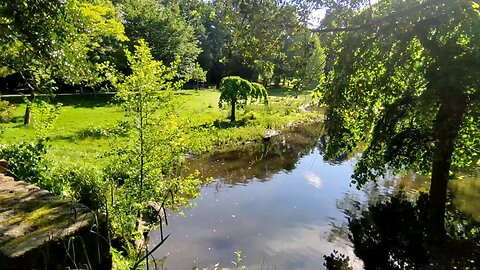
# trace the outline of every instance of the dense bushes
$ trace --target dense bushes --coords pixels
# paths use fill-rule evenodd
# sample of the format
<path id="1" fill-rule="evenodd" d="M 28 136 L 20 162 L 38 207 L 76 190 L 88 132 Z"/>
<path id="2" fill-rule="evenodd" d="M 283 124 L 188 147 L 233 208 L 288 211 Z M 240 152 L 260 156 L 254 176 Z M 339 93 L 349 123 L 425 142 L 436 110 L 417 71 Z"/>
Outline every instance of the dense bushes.
<path id="1" fill-rule="evenodd" d="M 46 154 L 46 146 L 44 140 L 37 140 L 39 141 L 29 143 L 25 142 L 21 142 L 17 144 L 3 145 L 0 146 L 0 158 L 6 159 L 9 163 L 8 169 L 9 169 L 8 174 L 17 178 L 36 184 L 43 185 L 42 181 L 47 168 L 43 161 Z"/>
<path id="2" fill-rule="evenodd" d="M 0 146 L 0 157 L 8 161 L 8 174 L 16 178 L 36 185 L 58 195 L 66 196 L 74 201 L 82 203 L 93 209 L 98 209 L 104 205 L 104 185 L 102 181 L 102 175 L 98 169 L 79 165 L 53 164 L 46 161 L 47 146 L 43 140 L 38 140 L 34 142 L 21 142 L 17 144 L 3 145 Z"/>
<path id="3" fill-rule="evenodd" d="M 93 209 L 99 209 L 105 205 L 106 187 L 105 181 L 103 181 L 102 173 L 98 169 L 79 165 L 70 165 L 72 166 L 60 167 L 54 171 L 52 177 L 56 183 L 63 183 L 67 193 L 68 197 L 75 201 L 83 204 Z"/>
<path id="4" fill-rule="evenodd" d="M 7 101 L 4 101 L 0 100 L 0 122 L 4 123 L 7 122 L 11 121 L 13 118 L 13 110 L 16 108 Z"/>

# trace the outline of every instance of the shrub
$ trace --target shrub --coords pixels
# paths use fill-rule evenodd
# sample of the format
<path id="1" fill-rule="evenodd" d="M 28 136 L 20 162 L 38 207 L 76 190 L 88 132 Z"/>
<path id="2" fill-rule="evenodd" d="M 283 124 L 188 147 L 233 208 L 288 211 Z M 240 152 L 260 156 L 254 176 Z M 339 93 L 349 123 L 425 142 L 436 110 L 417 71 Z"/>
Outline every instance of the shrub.
<path id="1" fill-rule="evenodd" d="M 13 176 L 18 179 L 24 180 L 31 183 L 40 184 L 43 182 L 47 166 L 43 161 L 46 154 L 46 146 L 43 140 L 39 140 L 35 142 L 21 142 L 17 144 L 3 145 L 0 146 L 0 158 L 6 159 L 8 161 L 9 175 Z"/>
<path id="2" fill-rule="evenodd" d="M 79 165 L 73 165 L 69 166 L 63 166 L 58 168 L 52 175 L 52 182 L 63 184 L 65 189 L 68 189 L 68 196 L 75 201 L 83 204 L 94 210 L 100 209 L 105 203 L 106 186 L 104 181 L 102 179 L 102 175 L 98 169 Z"/>
<path id="3" fill-rule="evenodd" d="M 13 112 L 15 108 L 15 106 L 11 105 L 8 101 L 4 101 L 0 100 L 0 122 L 7 123 L 5 122 L 10 122 L 13 118 Z"/>

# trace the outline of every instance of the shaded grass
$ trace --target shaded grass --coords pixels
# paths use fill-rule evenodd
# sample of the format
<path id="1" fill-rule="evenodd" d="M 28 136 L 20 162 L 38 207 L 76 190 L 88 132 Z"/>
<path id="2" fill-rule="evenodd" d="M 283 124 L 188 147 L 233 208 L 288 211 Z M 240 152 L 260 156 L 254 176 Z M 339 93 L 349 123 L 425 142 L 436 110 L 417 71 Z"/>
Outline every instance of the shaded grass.
<path id="1" fill-rule="evenodd" d="M 238 121 L 231 123 L 228 118 L 231 109 L 217 107 L 220 94 L 217 90 L 179 90 L 177 96 L 176 109 L 182 122 L 186 128 L 187 138 L 185 147 L 193 154 L 210 150 L 214 147 L 261 139 L 267 129 L 273 128 L 278 129 L 293 122 L 303 122 L 320 116 L 320 112 L 299 112 L 298 108 L 303 104 L 310 102 L 310 94 L 291 96 L 291 92 L 287 89 L 268 89 L 271 94 L 268 107 L 261 104 L 249 104 L 243 109 L 237 111 Z M 53 101 L 64 104 L 49 136 L 50 142 L 49 157 L 55 160 L 64 162 L 85 163 L 94 166 L 101 165 L 102 161 L 97 158 L 109 151 L 108 133 L 123 117 L 123 112 L 111 95 L 87 96 L 76 95 L 72 96 L 56 96 Z M 0 136 L 0 142 L 8 143 L 34 140 L 35 132 L 33 128 L 22 124 L 25 105 L 22 98 L 4 98 L 16 105 L 14 121 L 0 125 L 2 132 Z"/>

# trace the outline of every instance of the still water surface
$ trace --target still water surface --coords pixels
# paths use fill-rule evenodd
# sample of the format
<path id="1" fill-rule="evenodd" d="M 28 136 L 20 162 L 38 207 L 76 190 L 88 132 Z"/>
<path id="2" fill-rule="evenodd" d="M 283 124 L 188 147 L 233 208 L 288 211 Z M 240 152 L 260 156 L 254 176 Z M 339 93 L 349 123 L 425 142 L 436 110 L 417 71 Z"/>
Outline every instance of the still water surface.
<path id="1" fill-rule="evenodd" d="M 353 250 L 343 228 L 347 221 L 342 211 L 346 201 L 366 202 L 379 194 L 402 186 L 408 190 L 417 190 L 428 186 L 428 179 L 414 175 L 409 175 L 399 178 L 392 177 L 378 186 L 371 185 L 360 191 L 350 184 L 354 159 L 330 163 L 323 160 L 319 140 L 321 129 L 319 124 L 293 128 L 291 132 L 276 137 L 267 143 L 247 145 L 236 150 L 219 153 L 189 161 L 190 170 L 199 170 L 203 177 L 212 177 L 214 181 L 201 187 L 201 199 L 194 200 L 196 208 L 184 210 L 185 215 L 171 214 L 167 230 L 171 235 L 166 244 L 158 249 L 154 254 L 155 258 L 164 258 L 164 269 L 211 269 L 224 267 L 233 269 L 232 261 L 235 257 L 235 251 L 242 251 L 242 262 L 249 270 L 262 269 L 323 269 L 323 256 L 331 253 L 334 249 L 350 256 L 356 269 L 360 269 L 362 264 L 353 254 Z M 159 232 L 152 232 L 150 237 L 152 247 L 159 241 Z M 480 202 L 478 194 L 474 199 Z"/>

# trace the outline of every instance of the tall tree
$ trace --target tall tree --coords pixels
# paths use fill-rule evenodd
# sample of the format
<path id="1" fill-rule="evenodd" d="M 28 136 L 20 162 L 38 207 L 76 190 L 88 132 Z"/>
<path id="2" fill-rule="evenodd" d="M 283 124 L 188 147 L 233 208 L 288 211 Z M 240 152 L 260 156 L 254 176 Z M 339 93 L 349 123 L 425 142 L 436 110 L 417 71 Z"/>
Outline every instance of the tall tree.
<path id="1" fill-rule="evenodd" d="M 325 103 L 329 106 L 327 112 L 327 132 L 329 140 L 325 153 L 327 158 L 332 158 L 366 145 L 363 153 L 356 166 L 353 178 L 360 185 L 384 175 L 387 167 L 395 172 L 411 169 L 425 173 L 431 173 L 429 224 L 429 233 L 433 242 L 443 242 L 445 238 L 444 222 L 447 186 L 451 167 L 469 166 L 478 160 L 479 139 L 480 77 L 480 14 L 479 3 L 475 0 L 410 0 L 406 1 L 382 0 L 372 6 L 359 4 L 359 8 L 348 9 L 355 15 L 336 24 L 334 28 L 327 27 L 316 31 L 327 33 L 336 33 L 333 43 L 336 52 L 335 61 L 323 91 Z"/>
<path id="2" fill-rule="evenodd" d="M 196 61 L 198 55 L 201 51 L 198 45 L 198 40 L 196 39 L 194 29 L 189 25 L 181 14 L 178 5 L 163 5 L 160 1 L 154 0 L 121 0 L 118 5 L 121 10 L 127 35 L 131 41 L 131 47 L 139 40 L 144 39 L 152 49 L 152 54 L 155 60 L 161 61 L 167 64 L 173 63 L 178 56 L 181 60 L 179 68 L 181 72 L 185 72 L 189 70 Z"/>
<path id="3" fill-rule="evenodd" d="M 24 120 L 25 125 L 30 122 L 30 104 L 34 99 L 37 92 L 52 92 L 55 84 L 55 79 L 71 83 L 76 83 L 95 80 L 94 66 L 92 60 L 94 55 L 99 56 L 103 55 L 100 49 L 106 39 L 117 40 L 125 40 L 126 38 L 123 34 L 123 27 L 112 4 L 107 1 L 98 0 L 92 1 L 57 1 L 29 0 L 15 1 L 7 0 L 0 3 L 0 62 L 4 75 L 11 73 L 19 73 L 24 79 L 30 91 L 30 101 L 27 105 Z"/>
<path id="4" fill-rule="evenodd" d="M 223 48 L 223 61 L 228 64 L 237 61 L 251 68 L 265 80 L 270 80 L 273 75 L 273 60 L 277 54 L 281 53 L 282 44 L 298 27 L 298 22 L 297 9 L 293 4 L 286 1 L 276 0 L 259 1 L 253 0 L 232 1 L 228 0 L 222 1 L 214 1 L 222 26 L 229 35 L 224 47 Z M 239 75 L 235 74 L 236 70 L 226 70 L 231 75 Z"/>
<path id="5" fill-rule="evenodd" d="M 306 90 L 309 86 L 313 88 L 319 83 L 321 77 L 324 73 L 325 61 L 325 57 L 324 50 L 320 43 L 319 37 L 314 33 L 312 33 L 305 27 L 294 35 L 285 40 L 283 50 L 277 57 L 275 62 L 275 82 L 278 87 L 282 76 L 285 79 L 292 79 L 295 83 L 295 88 L 299 91 Z"/>
<path id="6" fill-rule="evenodd" d="M 43 85 L 50 80 L 48 76 L 51 70 L 51 63 L 58 58 L 60 49 L 64 40 L 66 40 L 71 33 L 64 26 L 68 23 L 68 19 L 64 15 L 71 7 L 68 2 L 58 1 L 37 1 L 31 0 L 19 1 L 14 0 L 10 1 L 3 1 L 0 5 L 0 37 L 1 43 L 0 47 L 1 53 L 0 63 L 5 74 L 18 72 L 24 78 L 32 92 L 30 100 L 34 99 L 33 90 L 37 90 Z M 24 119 L 25 124 L 30 123 L 30 106 L 27 106 Z"/>

